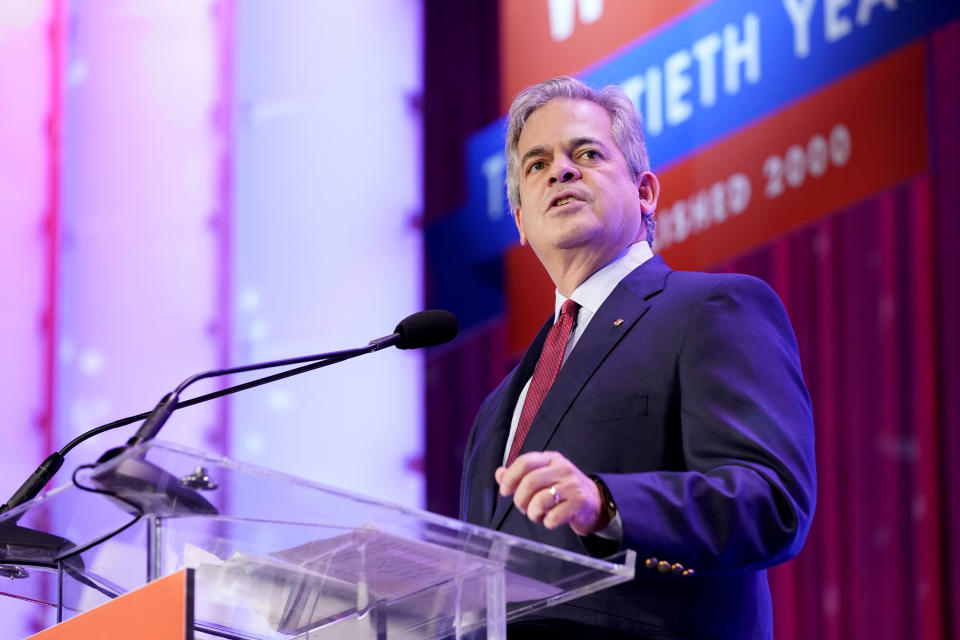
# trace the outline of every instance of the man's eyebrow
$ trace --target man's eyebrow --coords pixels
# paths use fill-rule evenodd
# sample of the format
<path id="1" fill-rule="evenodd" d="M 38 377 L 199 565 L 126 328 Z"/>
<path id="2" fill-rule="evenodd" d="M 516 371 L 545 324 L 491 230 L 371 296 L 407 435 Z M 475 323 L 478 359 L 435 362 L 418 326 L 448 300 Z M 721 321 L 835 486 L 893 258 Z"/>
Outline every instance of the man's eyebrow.
<path id="1" fill-rule="evenodd" d="M 605 149 L 606 147 L 601 140 L 589 137 L 578 137 L 573 139 L 569 143 L 569 148 L 574 149 L 583 146 L 589 145 L 598 146 Z"/>
<path id="2" fill-rule="evenodd" d="M 523 156 L 520 162 L 521 167 L 525 165 L 528 159 L 546 154 L 548 149 L 544 146 L 535 146 L 526 152 Z"/>

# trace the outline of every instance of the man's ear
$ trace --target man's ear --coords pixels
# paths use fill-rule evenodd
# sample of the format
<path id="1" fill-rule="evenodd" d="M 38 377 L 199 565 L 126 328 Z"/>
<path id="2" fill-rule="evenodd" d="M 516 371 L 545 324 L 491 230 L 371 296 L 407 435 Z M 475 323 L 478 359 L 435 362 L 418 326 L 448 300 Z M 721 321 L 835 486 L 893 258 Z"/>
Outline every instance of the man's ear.
<path id="1" fill-rule="evenodd" d="M 651 171 L 641 173 L 637 180 L 637 186 L 642 210 L 646 215 L 655 212 L 660 191 L 660 186 L 657 177 Z"/>
<path id="2" fill-rule="evenodd" d="M 520 242 L 522 246 L 527 244 L 527 240 L 524 229 L 522 219 L 520 206 L 514 208 L 514 213 L 515 223 L 518 229 L 520 237 Z"/>

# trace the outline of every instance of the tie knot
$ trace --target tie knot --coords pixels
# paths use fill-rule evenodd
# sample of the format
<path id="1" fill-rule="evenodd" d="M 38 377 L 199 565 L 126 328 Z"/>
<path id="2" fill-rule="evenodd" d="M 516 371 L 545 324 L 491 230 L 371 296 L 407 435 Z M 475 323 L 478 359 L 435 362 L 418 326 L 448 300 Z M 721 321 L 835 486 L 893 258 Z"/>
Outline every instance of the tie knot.
<path id="1" fill-rule="evenodd" d="M 567 299 L 562 305 L 561 309 L 560 316 L 569 316 L 575 319 L 577 315 L 578 310 L 580 306 L 577 302 L 571 299 Z"/>

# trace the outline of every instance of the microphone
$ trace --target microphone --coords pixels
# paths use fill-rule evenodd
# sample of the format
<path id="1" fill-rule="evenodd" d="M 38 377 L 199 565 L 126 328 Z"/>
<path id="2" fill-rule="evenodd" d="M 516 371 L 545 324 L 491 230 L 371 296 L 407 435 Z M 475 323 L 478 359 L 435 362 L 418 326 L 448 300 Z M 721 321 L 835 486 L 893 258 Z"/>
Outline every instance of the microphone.
<path id="1" fill-rule="evenodd" d="M 392 346 L 402 349 L 422 348 L 443 344 L 453 339 L 458 333 L 458 321 L 452 313 L 442 310 L 424 310 L 406 317 L 397 325 L 393 333 L 370 341 L 367 346 L 355 349 L 312 355 L 209 371 L 189 377 L 173 391 L 164 396 L 151 412 L 128 417 L 97 427 L 78 436 L 62 449 L 48 457 L 6 503 L 0 506 L 0 514 L 34 498 L 50 480 L 63 464 L 64 456 L 73 448 L 94 435 L 146 418 L 137 433 L 127 441 L 126 446 L 108 450 L 97 462 L 106 462 L 130 447 L 154 438 L 174 410 L 210 400 L 326 366 Z M 180 393 L 194 382 L 200 379 L 304 363 L 308 363 L 303 366 L 216 391 L 182 402 L 178 401 Z"/>
<path id="2" fill-rule="evenodd" d="M 451 312 L 443 310 L 426 310 L 409 316 L 399 323 L 395 331 L 401 335 L 401 339 L 397 347 L 405 350 L 435 346 L 449 342 L 457 335 L 459 327 L 457 319 Z"/>
<path id="3" fill-rule="evenodd" d="M 376 339 L 369 343 L 374 346 L 373 351 L 393 345 L 405 350 L 441 345 L 452 340 L 458 333 L 458 320 L 451 312 L 443 310 L 425 310 L 411 315 L 401 321 L 391 335 Z"/>

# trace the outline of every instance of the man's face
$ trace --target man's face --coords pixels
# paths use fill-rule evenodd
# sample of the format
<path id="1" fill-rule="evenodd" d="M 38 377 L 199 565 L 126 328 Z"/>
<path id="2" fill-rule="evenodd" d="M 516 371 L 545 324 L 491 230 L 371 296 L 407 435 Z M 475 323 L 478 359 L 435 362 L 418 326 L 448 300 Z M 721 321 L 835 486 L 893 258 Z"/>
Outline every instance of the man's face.
<path id="1" fill-rule="evenodd" d="M 550 269 L 550 262 L 571 249 L 599 267 L 616 257 L 625 247 L 645 237 L 641 213 L 654 211 L 659 188 L 652 173 L 644 173 L 636 181 L 632 178 L 626 161 L 612 136 L 610 116 L 603 107 L 587 100 L 553 99 L 538 109 L 527 119 L 518 142 L 520 205 L 513 211 L 523 244 L 529 242 L 540 259 Z"/>

